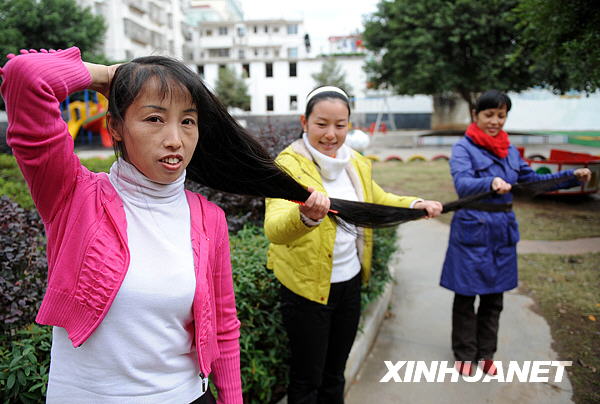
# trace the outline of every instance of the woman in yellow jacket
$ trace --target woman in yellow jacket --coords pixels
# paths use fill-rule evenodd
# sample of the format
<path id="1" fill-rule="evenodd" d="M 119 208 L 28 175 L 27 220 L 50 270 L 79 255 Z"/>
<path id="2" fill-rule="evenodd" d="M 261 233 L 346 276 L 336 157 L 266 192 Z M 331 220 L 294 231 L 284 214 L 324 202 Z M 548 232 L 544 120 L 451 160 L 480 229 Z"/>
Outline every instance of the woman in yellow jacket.
<path id="1" fill-rule="evenodd" d="M 368 282 L 371 267 L 372 245 L 372 229 L 338 226 L 327 214 L 329 207 L 329 196 L 342 199 L 426 210 L 429 218 L 441 214 L 442 205 L 435 201 L 428 201 L 415 197 L 398 196 L 384 191 L 372 179 L 370 161 L 344 144 L 348 129 L 350 110 L 348 96 L 338 87 L 326 86 L 315 89 L 308 95 L 305 115 L 300 116 L 304 134 L 279 154 L 276 162 L 312 193 L 303 206 L 281 199 L 266 199 L 265 232 L 270 241 L 267 264 L 282 284 L 281 299 L 284 324 L 289 337 L 291 354 L 288 393 L 288 403 L 343 403 L 345 364 L 356 334 L 360 313 L 360 281 Z"/>

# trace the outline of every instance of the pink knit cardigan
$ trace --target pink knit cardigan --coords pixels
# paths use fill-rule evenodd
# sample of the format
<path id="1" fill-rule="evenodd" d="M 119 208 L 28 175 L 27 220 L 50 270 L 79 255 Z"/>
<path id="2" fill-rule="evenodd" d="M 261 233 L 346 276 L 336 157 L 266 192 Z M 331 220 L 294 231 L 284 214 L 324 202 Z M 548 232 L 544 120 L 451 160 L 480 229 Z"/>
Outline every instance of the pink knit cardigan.
<path id="1" fill-rule="evenodd" d="M 91 82 L 91 77 L 81 61 L 79 49 L 71 48 L 55 53 L 35 53 L 17 56 L 7 63 L 0 73 L 4 75 L 1 91 L 6 103 L 9 123 L 7 137 L 45 226 L 47 238 L 48 286 L 36 320 L 41 324 L 65 327 L 74 346 L 83 344 L 105 317 L 120 287 L 129 265 L 125 212 L 120 198 L 104 173 L 94 173 L 85 168 L 74 153 L 73 141 L 61 116 L 59 105 L 70 93 L 86 88 Z M 202 376 L 211 374 L 218 389 L 218 402 L 223 403 L 242 403 L 240 368 L 239 330 L 232 279 L 227 228 L 223 211 L 200 195 L 186 191 L 191 214 L 191 234 L 197 283 L 193 304 L 195 327 L 195 341 Z"/>

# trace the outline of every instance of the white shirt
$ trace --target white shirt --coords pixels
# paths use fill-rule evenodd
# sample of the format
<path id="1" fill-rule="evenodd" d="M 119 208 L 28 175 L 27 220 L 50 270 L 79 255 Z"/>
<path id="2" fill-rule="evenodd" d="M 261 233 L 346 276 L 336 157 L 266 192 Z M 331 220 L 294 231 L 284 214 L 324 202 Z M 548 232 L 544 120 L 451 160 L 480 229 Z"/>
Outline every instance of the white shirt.
<path id="1" fill-rule="evenodd" d="M 351 151 L 347 146 L 343 145 L 338 149 L 336 158 L 330 157 L 320 152 L 310 145 L 306 134 L 303 134 L 303 139 L 306 146 L 316 163 L 321 174 L 323 185 L 329 197 L 354 201 L 358 201 L 358 197 L 355 189 L 346 170 L 350 160 Z M 333 254 L 333 259 L 331 279 L 331 283 L 343 282 L 351 279 L 359 273 L 361 268 L 357 246 L 357 231 L 354 226 L 348 225 L 348 229 L 341 226 L 337 226 Z"/>
<path id="2" fill-rule="evenodd" d="M 111 403 L 178 404 L 191 402 L 202 395 L 202 381 L 193 341 L 194 329 L 192 307 L 196 284 L 191 239 L 190 211 L 184 191 L 185 172 L 175 183 L 165 185 L 152 182 L 130 164 L 120 159 L 111 166 L 109 179 L 123 201 L 127 222 L 127 232 L 130 262 L 125 278 L 105 318 L 91 336 L 78 348 L 73 348 L 65 330 L 54 326 L 47 399 L 47 403 Z"/>

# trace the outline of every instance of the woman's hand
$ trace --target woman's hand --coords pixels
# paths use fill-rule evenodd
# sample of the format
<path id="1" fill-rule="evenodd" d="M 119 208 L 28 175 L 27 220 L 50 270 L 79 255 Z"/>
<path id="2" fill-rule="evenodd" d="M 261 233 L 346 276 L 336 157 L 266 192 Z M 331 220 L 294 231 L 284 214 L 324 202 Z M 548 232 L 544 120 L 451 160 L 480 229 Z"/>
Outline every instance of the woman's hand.
<path id="1" fill-rule="evenodd" d="M 499 177 L 495 177 L 492 182 L 491 186 L 494 191 L 498 194 L 505 194 L 511 191 L 512 185 L 506 182 L 501 178 Z"/>
<path id="2" fill-rule="evenodd" d="M 442 203 L 437 201 L 427 200 L 416 202 L 413 206 L 414 209 L 419 209 L 426 210 L 427 214 L 426 218 L 431 218 L 439 216 L 442 212 L 443 207 Z"/>
<path id="3" fill-rule="evenodd" d="M 590 169 L 588 168 L 579 168 L 574 171 L 574 174 L 580 182 L 585 183 L 590 181 L 591 179 L 592 174 Z"/>
<path id="4" fill-rule="evenodd" d="M 324 218 L 327 214 L 329 210 L 330 206 L 330 201 L 328 197 L 322 193 L 318 191 L 314 190 L 314 188 L 308 187 L 308 191 L 312 194 L 308 198 L 304 203 L 305 204 L 299 206 L 300 212 L 307 217 L 315 221 L 318 221 Z"/>
<path id="5" fill-rule="evenodd" d="M 108 99 L 109 94 L 110 84 L 116 70 L 121 64 L 117 64 L 108 66 L 96 64 L 85 62 L 83 62 L 85 66 L 88 70 L 92 79 L 92 83 L 90 84 L 89 88 L 102 94 Z"/>

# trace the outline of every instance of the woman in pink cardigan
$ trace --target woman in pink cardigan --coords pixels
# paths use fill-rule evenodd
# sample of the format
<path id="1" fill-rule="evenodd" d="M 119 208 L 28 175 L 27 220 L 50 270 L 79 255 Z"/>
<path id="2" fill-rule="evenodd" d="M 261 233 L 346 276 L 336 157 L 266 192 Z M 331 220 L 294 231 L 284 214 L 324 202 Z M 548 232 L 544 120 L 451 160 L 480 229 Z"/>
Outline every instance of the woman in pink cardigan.
<path id="1" fill-rule="evenodd" d="M 185 169 L 192 158 L 218 159 L 197 149 L 199 136 L 237 136 L 234 141 L 245 143 L 246 136 L 196 75 L 179 62 L 163 57 L 144 57 L 119 66 L 102 66 L 82 62 L 77 47 L 57 52 L 29 52 L 12 58 L 0 72 L 3 76 L 2 94 L 6 102 L 9 124 L 7 137 L 46 228 L 49 283 L 36 322 L 54 326 L 47 403 L 215 403 L 207 384 L 211 374 L 221 403 L 242 403 L 240 368 L 239 329 L 232 281 L 227 226 L 222 210 L 200 195 L 184 190 Z M 109 96 L 108 127 L 119 155 L 109 174 L 89 172 L 79 161 L 58 105 L 68 94 L 88 87 Z"/>

